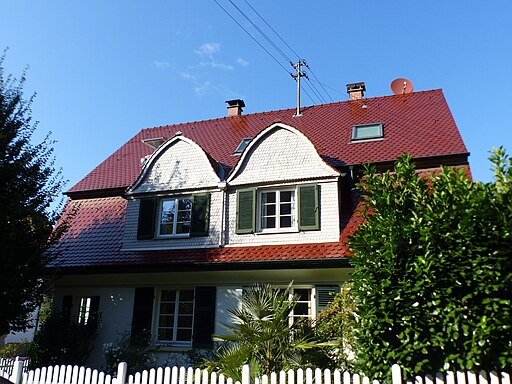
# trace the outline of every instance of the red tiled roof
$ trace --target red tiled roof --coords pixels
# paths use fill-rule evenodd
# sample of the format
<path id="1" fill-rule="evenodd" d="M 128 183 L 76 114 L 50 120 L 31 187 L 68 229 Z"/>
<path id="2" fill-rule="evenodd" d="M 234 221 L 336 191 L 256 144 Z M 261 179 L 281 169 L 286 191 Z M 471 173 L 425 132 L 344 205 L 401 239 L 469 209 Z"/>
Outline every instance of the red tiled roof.
<path id="1" fill-rule="evenodd" d="M 59 242 L 51 251 L 57 257 L 49 267 L 106 267 L 113 266 L 120 267 L 125 266 L 134 267 L 138 266 L 187 265 L 206 263 L 227 263 L 250 262 L 313 260 L 340 259 L 351 254 L 345 244 L 337 242 L 236 247 L 185 249 L 178 249 L 162 251 L 121 251 L 126 200 L 121 197 L 92 199 L 69 201 L 66 212 L 76 212 L 67 218 L 70 229 L 66 232 Z"/>
<path id="2" fill-rule="evenodd" d="M 240 157 L 232 155 L 242 138 L 254 137 L 262 130 L 276 122 L 280 122 L 294 127 L 306 135 L 323 158 L 334 167 L 364 163 L 394 161 L 402 152 L 409 152 L 414 158 L 424 158 L 468 153 L 466 149 L 441 90 L 432 90 L 402 95 L 396 95 L 340 102 L 302 108 L 302 116 L 294 118 L 295 109 L 266 112 L 158 127 L 142 130 L 68 191 L 70 192 L 127 187 L 136 180 L 141 170 L 140 159 L 153 151 L 150 147 L 142 143 L 142 139 L 161 137 L 173 137 L 178 130 L 185 136 L 195 141 L 216 161 L 232 168 Z M 385 139 L 371 142 L 351 143 L 352 126 L 356 124 L 383 122 Z"/>

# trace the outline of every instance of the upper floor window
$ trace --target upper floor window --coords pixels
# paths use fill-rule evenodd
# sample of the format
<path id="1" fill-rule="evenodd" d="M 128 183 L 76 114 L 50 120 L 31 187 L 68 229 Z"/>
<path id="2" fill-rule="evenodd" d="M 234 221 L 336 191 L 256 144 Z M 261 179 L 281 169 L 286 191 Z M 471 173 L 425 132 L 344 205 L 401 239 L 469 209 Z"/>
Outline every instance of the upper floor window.
<path id="1" fill-rule="evenodd" d="M 280 230 L 292 229 L 296 227 L 295 189 L 279 189 L 277 190 L 264 190 L 259 192 L 259 230 L 263 231 Z"/>
<path id="2" fill-rule="evenodd" d="M 352 135 L 352 141 L 359 141 L 368 140 L 379 139 L 383 138 L 383 123 L 376 123 L 372 124 L 357 125 L 353 126 Z"/>
<path id="3" fill-rule="evenodd" d="M 152 197 L 140 199 L 139 208 L 137 239 L 141 240 L 145 240 L 157 238 L 176 238 L 202 236 L 207 236 L 209 232 L 209 224 L 210 194 L 195 194 L 195 195 L 184 197 L 170 197 L 162 198 Z"/>
<path id="4" fill-rule="evenodd" d="M 236 234 L 242 234 L 260 232 L 277 232 L 294 230 L 316 230 L 320 229 L 319 210 L 318 186 L 314 184 L 309 184 L 290 187 L 257 190 L 254 188 L 237 190 Z"/>
<path id="5" fill-rule="evenodd" d="M 191 198 L 175 198 L 173 199 L 164 199 L 160 200 L 160 210 L 158 228 L 158 235 L 162 237 L 179 236 L 188 236 L 190 233 L 191 224 L 192 204 Z"/>

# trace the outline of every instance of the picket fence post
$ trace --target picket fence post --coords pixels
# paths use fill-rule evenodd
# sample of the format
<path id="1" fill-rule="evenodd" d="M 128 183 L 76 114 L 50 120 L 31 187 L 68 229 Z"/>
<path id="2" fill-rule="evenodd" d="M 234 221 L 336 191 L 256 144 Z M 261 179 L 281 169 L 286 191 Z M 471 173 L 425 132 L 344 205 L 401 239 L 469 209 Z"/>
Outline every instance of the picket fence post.
<path id="1" fill-rule="evenodd" d="M 15 384 L 21 384 L 22 382 L 23 365 L 23 361 L 20 360 L 17 356 L 13 366 L 13 370 L 11 376 L 11 381 Z"/>
<path id="2" fill-rule="evenodd" d="M 250 384 L 250 368 L 248 364 L 244 364 L 242 368 L 242 380 L 241 384 Z"/>
<path id="3" fill-rule="evenodd" d="M 392 384 L 402 384 L 402 376 L 401 367 L 397 364 L 393 364 L 392 367 Z"/>
<path id="4" fill-rule="evenodd" d="M 116 384 L 124 384 L 126 383 L 127 373 L 127 363 L 125 362 L 121 362 L 118 366 L 116 381 Z"/>

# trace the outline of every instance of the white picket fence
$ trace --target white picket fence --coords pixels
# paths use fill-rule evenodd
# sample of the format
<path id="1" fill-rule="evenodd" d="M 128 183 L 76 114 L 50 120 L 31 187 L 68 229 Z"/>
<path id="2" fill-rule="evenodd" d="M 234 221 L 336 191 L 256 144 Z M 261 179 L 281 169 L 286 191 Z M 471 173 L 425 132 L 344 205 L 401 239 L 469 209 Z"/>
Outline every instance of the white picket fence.
<path id="1" fill-rule="evenodd" d="M 362 375 L 337 370 L 305 369 L 292 370 L 285 372 L 273 373 L 251 381 L 249 365 L 245 365 L 242 370 L 242 379 L 241 383 L 223 375 L 189 367 L 163 367 L 147 370 L 131 375 L 127 375 L 127 363 L 119 363 L 116 377 L 89 368 L 74 366 L 56 366 L 30 370 L 26 369 L 26 363 L 21 360 L 8 360 L 0 359 L 0 376 L 16 384 L 379 384 L 378 380 L 372 380 Z M 434 375 L 417 376 L 413 382 L 402 380 L 402 371 L 399 365 L 392 365 L 392 384 L 512 384 L 509 373 L 483 372 L 450 372 Z"/>

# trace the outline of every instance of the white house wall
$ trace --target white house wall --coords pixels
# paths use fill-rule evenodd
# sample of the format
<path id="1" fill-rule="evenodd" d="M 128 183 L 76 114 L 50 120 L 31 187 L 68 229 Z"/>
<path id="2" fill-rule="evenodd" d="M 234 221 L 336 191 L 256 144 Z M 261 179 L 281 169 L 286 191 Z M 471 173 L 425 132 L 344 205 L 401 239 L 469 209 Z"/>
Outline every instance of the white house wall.
<path id="1" fill-rule="evenodd" d="M 184 248 L 190 248 L 211 247 L 218 246 L 220 237 L 222 217 L 223 191 L 217 191 L 211 192 L 210 209 L 210 223 L 208 236 L 204 236 L 187 238 L 157 238 L 150 240 L 137 240 L 137 234 L 138 220 L 140 200 L 129 200 L 127 203 L 127 208 L 125 226 L 123 241 L 123 249 L 161 249 Z"/>
<path id="2" fill-rule="evenodd" d="M 156 159 L 150 159 L 151 163 L 144 178 L 140 184 L 130 192 L 137 193 L 154 192 L 174 190 L 182 190 L 217 186 L 219 180 L 216 176 L 204 152 L 196 145 L 186 140 L 179 139 L 171 143 L 160 153 Z"/>
<path id="3" fill-rule="evenodd" d="M 81 297 L 100 296 L 99 309 L 101 316 L 96 336 L 92 342 L 94 350 L 89 357 L 89 365 L 96 367 L 101 367 L 105 365 L 104 354 L 104 345 L 110 343 L 116 345 L 123 335 L 128 337 L 131 329 L 131 321 L 133 312 L 134 296 L 135 289 L 130 287 L 114 286 L 83 286 L 81 287 L 68 287 L 56 288 L 54 299 L 57 307 L 60 307 L 64 296 L 68 295 L 73 297 L 73 304 L 71 313 L 73 321 L 77 321 L 79 306 Z"/>
<path id="4" fill-rule="evenodd" d="M 56 306 L 60 307 L 65 295 L 73 296 L 72 317 L 77 320 L 80 297 L 100 296 L 99 308 L 101 319 L 97 335 L 93 341 L 93 350 L 89 359 L 89 365 L 95 367 L 104 367 L 104 345 L 112 342 L 115 346 L 122 337 L 130 332 L 133 313 L 135 287 L 175 288 L 206 286 L 216 286 L 215 334 L 227 333 L 220 323 L 230 323 L 229 310 L 239 307 L 241 301 L 243 288 L 255 283 L 268 283 L 285 286 L 292 281 L 298 286 L 314 286 L 315 284 L 336 285 L 348 280 L 351 271 L 345 268 L 327 268 L 325 269 L 297 269 L 208 272 L 192 272 L 184 273 L 174 272 L 118 274 L 78 275 L 62 276 L 56 280 L 54 298 Z M 187 349 L 170 349 L 158 352 L 159 363 L 169 362 L 180 364 L 187 364 Z"/>

